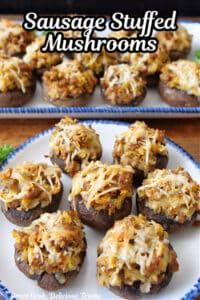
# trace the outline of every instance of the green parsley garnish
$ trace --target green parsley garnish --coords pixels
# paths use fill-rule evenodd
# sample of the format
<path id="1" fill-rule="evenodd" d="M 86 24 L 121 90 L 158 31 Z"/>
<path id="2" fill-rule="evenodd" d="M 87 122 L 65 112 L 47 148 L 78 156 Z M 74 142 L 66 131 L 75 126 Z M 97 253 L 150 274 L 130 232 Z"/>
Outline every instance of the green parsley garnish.
<path id="1" fill-rule="evenodd" d="M 1 145 L 0 148 L 0 164 L 1 164 L 5 161 L 8 156 L 14 149 L 11 145 L 10 145 L 4 144 L 6 145 Z"/>
<path id="2" fill-rule="evenodd" d="M 197 51 L 196 49 L 195 56 L 198 61 L 199 59 L 200 61 L 200 49 L 198 49 Z"/>

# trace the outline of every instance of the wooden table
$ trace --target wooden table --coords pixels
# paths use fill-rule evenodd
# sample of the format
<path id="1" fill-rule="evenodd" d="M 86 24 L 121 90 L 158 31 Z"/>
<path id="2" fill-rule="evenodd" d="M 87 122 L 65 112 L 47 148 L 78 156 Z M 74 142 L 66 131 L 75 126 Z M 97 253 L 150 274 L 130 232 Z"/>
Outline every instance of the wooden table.
<path id="1" fill-rule="evenodd" d="M 150 126 L 165 130 L 167 136 L 168 136 L 187 150 L 194 158 L 200 162 L 200 119 L 185 119 L 169 120 L 163 119 L 151 120 L 151 119 L 146 121 Z M 8 120 L 2 119 L 0 122 L 0 144 L 8 143 L 16 147 L 17 146 L 28 138 L 40 132 L 53 126 L 59 120 L 55 119 L 38 119 L 30 120 L 32 119 L 14 120 L 16 119 Z"/>

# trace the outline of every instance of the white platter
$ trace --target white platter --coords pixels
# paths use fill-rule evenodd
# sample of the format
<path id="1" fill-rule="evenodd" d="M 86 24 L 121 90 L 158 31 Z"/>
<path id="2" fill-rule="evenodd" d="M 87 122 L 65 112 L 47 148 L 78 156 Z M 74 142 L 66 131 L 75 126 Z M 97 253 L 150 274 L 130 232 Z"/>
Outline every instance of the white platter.
<path id="1" fill-rule="evenodd" d="M 80 273 L 73 283 L 68 288 L 55 293 L 51 293 L 45 292 L 37 286 L 36 282 L 29 279 L 20 272 L 15 265 L 13 257 L 14 249 L 14 242 L 11 233 L 12 229 L 17 227 L 9 223 L 0 211 L 1 244 L 0 253 L 0 280 L 2 280 L 2 285 L 0 282 L 0 295 L 2 294 L 5 300 L 9 300 L 13 299 L 8 290 L 11 291 L 13 296 L 20 300 L 26 299 L 35 300 L 67 299 L 74 300 L 108 300 L 121 299 L 116 296 L 106 289 L 99 286 L 96 281 L 95 275 L 96 247 L 103 235 L 85 226 L 88 247 L 86 259 Z M 170 284 L 162 292 L 155 296 L 141 298 L 143 299 L 158 300 L 194 300 L 196 295 L 200 292 L 200 267 L 200 258 L 199 254 L 200 244 L 200 239 L 199 228 L 191 227 L 170 236 L 170 240 L 177 253 L 180 266 L 180 271 L 174 275 Z M 48 143 L 51 130 L 48 130 L 30 139 L 17 149 L 9 158 L 2 168 L 15 165 L 22 162 L 31 160 L 35 162 L 45 161 L 50 162 L 43 156 L 48 154 Z M 112 161 L 111 153 L 115 137 L 127 128 L 127 123 L 108 121 L 88 121 L 96 130 L 100 134 L 100 138 L 103 146 L 103 155 L 102 160 L 107 163 Z M 188 153 L 175 143 L 167 139 L 167 144 L 169 152 L 169 162 L 168 167 L 172 168 L 180 165 L 190 172 L 191 176 L 198 181 L 200 177 L 200 166 Z M 63 175 L 64 191 L 64 196 L 61 203 L 60 209 L 65 209 L 67 196 L 69 192 L 71 181 L 67 175 Z"/>
<path id="2" fill-rule="evenodd" d="M 175 118 L 179 117 L 184 118 L 192 118 L 200 116 L 200 107 L 170 107 L 162 101 L 156 89 L 149 89 L 145 98 L 140 105 L 135 107 L 131 106 L 125 107 L 116 107 L 105 104 L 100 94 L 100 88 L 97 87 L 92 97 L 92 100 L 88 106 L 80 107 L 56 107 L 44 101 L 43 102 L 40 84 L 38 82 L 36 94 L 29 103 L 22 107 L 18 108 L 0 108 L 0 118 L 58 118 L 64 115 L 69 114 L 74 117 L 81 118 L 129 118 L 133 117 L 140 118 Z M 188 58 L 194 59 L 196 50 L 200 48 L 200 23 L 188 21 L 181 22 L 188 30 L 191 35 L 193 35 L 193 41 L 191 53 Z M 105 35 L 105 33 L 100 35 Z"/>

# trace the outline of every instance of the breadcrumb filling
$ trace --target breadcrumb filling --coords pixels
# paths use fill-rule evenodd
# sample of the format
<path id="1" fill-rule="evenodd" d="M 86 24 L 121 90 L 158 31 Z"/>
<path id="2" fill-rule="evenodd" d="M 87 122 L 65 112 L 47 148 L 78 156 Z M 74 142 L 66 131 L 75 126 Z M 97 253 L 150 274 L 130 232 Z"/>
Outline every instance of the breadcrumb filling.
<path id="1" fill-rule="evenodd" d="M 43 76 L 43 82 L 47 88 L 47 92 L 48 96 L 52 99 L 63 99 L 72 98 L 77 98 L 86 94 L 92 94 L 93 91 L 97 83 L 97 79 L 96 78 L 91 70 L 85 70 L 79 62 L 75 61 L 65 61 L 58 65 L 53 67 L 48 71 L 45 72 Z"/>
<path id="2" fill-rule="evenodd" d="M 45 207 L 51 203 L 53 195 L 55 195 L 60 192 L 62 186 L 60 178 L 61 178 L 61 171 L 58 167 L 54 166 L 49 166 L 44 163 L 37 163 L 27 162 L 20 165 L 15 166 L 17 167 L 8 168 L 4 171 L 0 173 L 0 180 L 3 187 L 0 190 L 0 199 L 4 202 L 6 209 L 13 208 L 19 210 L 23 210 L 27 211 L 34 208 L 38 206 Z"/>
<path id="3" fill-rule="evenodd" d="M 67 211 L 59 212 L 49 214 L 49 213 L 42 214 L 40 218 L 32 222 L 31 226 L 18 230 L 13 230 L 13 236 L 15 240 L 15 248 L 18 254 L 18 258 L 21 262 L 25 262 L 28 266 L 28 272 L 31 274 L 40 274 L 44 272 L 54 274 L 56 278 L 61 284 L 65 284 L 66 278 L 62 276 L 66 273 L 73 271 L 78 271 L 83 258 L 82 255 L 86 248 L 85 236 L 82 225 L 78 218 L 71 212 Z"/>
<path id="4" fill-rule="evenodd" d="M 144 180 L 142 186 L 138 188 L 139 201 L 145 201 L 145 206 L 151 209 L 155 212 L 159 214 L 164 214 L 169 218 L 181 223 L 191 219 L 191 218 L 196 212 L 200 211 L 200 187 L 183 168 L 179 167 L 172 170 L 166 169 L 160 170 L 156 170 L 148 175 L 147 179 Z"/>
<path id="5" fill-rule="evenodd" d="M 6 93 L 10 91 L 12 91 L 16 89 L 22 91 L 22 93 L 26 93 L 26 89 L 32 84 L 32 73 L 30 67 L 19 58 L 15 57 L 8 57 L 1 55 L 0 58 L 0 92 L 2 93 Z"/>
<path id="6" fill-rule="evenodd" d="M 32 32 L 24 30 L 22 26 L 18 23 L 14 21 L 5 19 L 1 19 L 0 22 L 0 50 L 2 50 L 9 56 L 10 56 L 23 53 L 25 50 L 27 45 L 32 42 L 34 38 L 34 34 Z"/>
<path id="7" fill-rule="evenodd" d="M 145 89 L 145 85 L 146 83 L 139 74 L 133 67 L 126 64 L 121 64 L 117 65 L 109 66 L 105 72 L 103 77 L 101 79 L 101 85 L 105 96 L 107 100 L 108 100 L 113 104 L 127 104 L 135 99 L 139 98 L 144 93 Z"/>
<path id="8" fill-rule="evenodd" d="M 96 75 L 100 75 L 108 66 L 117 64 L 119 59 L 118 55 L 115 53 L 108 53 L 104 48 L 101 52 L 97 53 L 88 52 L 84 53 L 76 53 L 75 55 L 75 59 L 81 63 L 86 68 L 88 68 L 92 70 Z"/>
<path id="9" fill-rule="evenodd" d="M 56 126 L 50 138 L 50 143 L 51 151 L 50 156 L 56 156 L 65 161 L 65 171 L 71 175 L 74 175 L 78 171 L 90 161 L 95 160 L 100 158 L 102 151 L 101 143 L 100 142 L 99 136 L 92 127 L 87 125 L 78 123 L 78 121 L 74 119 L 74 120 L 68 117 L 64 117 Z"/>
<path id="10" fill-rule="evenodd" d="M 140 215 L 138 216 L 130 215 L 122 220 L 115 222 L 114 226 L 107 231 L 98 248 L 97 271 L 97 278 L 100 284 L 109 288 L 112 287 L 119 287 L 123 288 L 126 285 L 131 286 L 140 281 L 140 291 L 143 293 L 149 293 L 153 285 L 161 284 L 164 279 L 167 272 L 176 272 L 178 269 L 177 257 L 175 251 L 170 247 L 167 233 L 162 226 L 152 221 L 148 221 L 144 216 Z"/>
<path id="11" fill-rule="evenodd" d="M 87 209 L 93 208 L 98 211 L 102 210 L 106 210 L 110 216 L 113 213 L 121 208 L 127 198 L 131 198 L 133 194 L 133 172 L 130 166 L 112 165 L 107 165 L 98 161 L 96 162 L 92 162 L 86 167 L 75 175 L 72 180 L 72 188 L 71 193 L 69 198 L 72 202 L 76 201 L 76 197 L 80 197 Z"/>
<path id="12" fill-rule="evenodd" d="M 59 64 L 62 60 L 63 59 L 63 55 L 55 52 L 53 53 L 47 52 L 45 53 L 41 52 L 40 48 L 44 45 L 46 37 L 45 36 L 41 36 L 36 38 L 35 39 L 28 47 L 27 45 L 25 56 L 24 54 L 23 60 L 30 65 L 33 70 L 43 68 L 48 68 L 55 65 Z"/>
<path id="13" fill-rule="evenodd" d="M 162 71 L 160 77 L 161 81 L 171 88 L 173 88 L 187 92 L 189 94 L 196 96 L 200 96 L 200 63 L 194 61 L 186 60 L 179 60 L 171 63 L 166 64 L 162 69 Z"/>
<path id="14" fill-rule="evenodd" d="M 145 123 L 140 121 L 135 121 L 126 131 L 122 133 L 117 137 L 114 145 L 113 154 L 113 158 L 115 163 L 119 163 L 123 165 L 129 165 L 135 170 L 139 170 L 143 171 L 146 176 L 149 172 L 154 170 L 157 162 L 158 155 L 164 156 L 168 156 L 168 153 L 165 141 L 164 131 L 159 130 L 148 127 Z"/>
<path id="15" fill-rule="evenodd" d="M 136 53 L 126 53 L 122 55 L 122 59 L 124 62 L 128 62 L 133 68 L 141 74 L 145 76 L 149 76 L 155 74 L 160 71 L 164 64 L 167 62 L 168 58 L 168 54 L 167 49 L 163 46 L 159 46 L 161 47 L 158 47 L 157 51 L 152 53 L 144 53 L 140 52 Z"/>
<path id="16" fill-rule="evenodd" d="M 178 25 L 178 29 L 175 31 L 161 31 L 156 34 L 156 36 L 158 39 L 160 45 L 164 45 L 167 49 L 169 51 L 182 51 L 186 50 L 191 47 L 192 40 L 192 36 L 189 34 L 187 30 L 183 25 L 179 24 Z"/>

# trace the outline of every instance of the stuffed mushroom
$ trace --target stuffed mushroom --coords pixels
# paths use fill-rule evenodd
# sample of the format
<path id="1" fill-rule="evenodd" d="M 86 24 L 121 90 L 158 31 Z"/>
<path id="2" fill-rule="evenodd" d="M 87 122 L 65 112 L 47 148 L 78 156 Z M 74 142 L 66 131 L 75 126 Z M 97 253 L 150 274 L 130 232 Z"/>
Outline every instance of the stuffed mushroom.
<path id="1" fill-rule="evenodd" d="M 86 167 L 75 175 L 72 180 L 72 190 L 69 199 L 71 203 L 71 207 L 77 214 L 83 223 L 100 230 L 105 230 L 111 227 L 115 220 L 121 219 L 131 213 L 133 189 L 133 172 L 130 166 L 112 165 L 107 165 L 99 161 L 95 162 L 92 162 Z"/>
<path id="2" fill-rule="evenodd" d="M 102 93 L 106 101 L 113 105 L 138 105 L 144 98 L 146 94 L 146 82 L 133 67 L 126 64 L 119 64 L 117 65 L 109 66 L 105 72 L 103 77 L 101 78 L 100 82 L 102 90 Z"/>
<path id="3" fill-rule="evenodd" d="M 15 262 L 19 270 L 32 280 L 36 280 L 40 288 L 50 291 L 54 291 L 69 285 L 69 284 L 78 274 L 83 263 L 86 251 L 86 240 L 82 225 L 79 219 L 71 212 L 63 211 L 64 212 L 59 211 L 51 214 L 47 213 L 42 214 L 39 219 L 33 221 L 31 225 L 20 230 L 13 230 L 13 236 L 15 240 Z"/>
<path id="4" fill-rule="evenodd" d="M 43 95 L 45 100 L 55 105 L 62 106 L 81 106 L 86 105 L 95 89 L 97 82 L 96 78 L 91 70 L 85 70 L 83 66 L 78 62 L 74 60 L 69 62 L 65 61 L 58 65 L 53 67 L 48 71 L 44 72 L 43 78 Z"/>
<path id="5" fill-rule="evenodd" d="M 143 78 L 147 81 L 147 85 L 150 87 L 154 87 L 158 84 L 160 71 L 163 66 L 168 60 L 168 53 L 165 47 L 163 46 L 159 46 L 157 50 L 155 52 L 151 53 L 144 53 L 140 52 L 130 53 L 126 53 L 122 55 L 122 61 L 129 63 Z"/>
<path id="6" fill-rule="evenodd" d="M 143 180 L 142 186 L 137 189 L 137 206 L 138 212 L 143 214 L 149 219 L 151 219 L 159 223 L 168 231 L 173 231 L 186 225 L 192 222 L 200 211 L 200 185 L 198 185 L 184 169 L 180 167 L 172 170 L 165 169 L 161 170 L 156 170 L 148 175 L 147 179 Z"/>
<path id="7" fill-rule="evenodd" d="M 144 296 L 157 293 L 162 289 L 169 284 L 174 272 L 177 272 L 179 267 L 176 254 L 168 240 L 168 235 L 161 225 L 153 221 L 149 221 L 142 215 L 136 216 L 130 215 L 122 220 L 115 222 L 114 226 L 108 230 L 98 247 L 97 270 L 97 279 L 100 285 L 106 287 L 119 296 L 126 299 L 135 299 L 135 296 Z"/>
<path id="8" fill-rule="evenodd" d="M 54 52 L 42 52 L 40 48 L 44 45 L 46 37 L 44 36 L 39 36 L 34 39 L 34 41 L 26 48 L 26 52 L 23 58 L 23 59 L 26 63 L 30 65 L 31 68 L 35 74 L 38 79 L 41 79 L 43 74 L 45 71 L 50 69 L 51 67 L 61 63 L 63 59 L 63 54 L 58 53 Z"/>
<path id="9" fill-rule="evenodd" d="M 17 57 L 9 57 L 1 53 L 0 58 L 0 107 L 18 107 L 23 105 L 27 103 L 31 99 L 34 94 L 36 86 L 36 82 L 29 65 L 23 62 L 23 60 Z"/>
<path id="10" fill-rule="evenodd" d="M 159 31 L 156 35 L 157 40 L 158 38 L 159 45 L 163 45 L 167 50 L 168 51 L 170 60 L 175 60 L 187 57 L 190 51 L 192 42 L 192 37 L 184 26 L 180 24 L 178 24 L 177 29 L 176 31 Z"/>
<path id="11" fill-rule="evenodd" d="M 148 175 L 148 173 L 158 168 L 161 169 L 166 167 L 168 162 L 168 153 L 165 141 L 164 131 L 159 130 L 148 127 L 145 123 L 140 121 L 136 121 L 124 132 L 123 132 L 116 138 L 113 151 L 113 159 L 115 163 L 119 163 L 124 166 L 129 165 L 131 166 L 134 172 L 134 182 L 135 186 L 139 186 L 144 178 Z"/>
<path id="12" fill-rule="evenodd" d="M 103 76 L 104 72 L 108 66 L 117 64 L 119 60 L 118 54 L 114 52 L 115 53 L 110 53 L 108 52 L 103 48 L 101 52 L 97 53 L 88 52 L 78 53 L 74 54 L 75 59 L 81 63 L 86 69 L 88 69 L 92 70 L 97 78 Z"/>
<path id="13" fill-rule="evenodd" d="M 0 50 L 2 50 L 6 55 L 11 56 L 19 56 L 21 57 L 24 53 L 27 46 L 28 45 L 32 42 L 35 37 L 35 35 L 30 31 L 26 31 L 22 26 L 20 23 L 11 20 L 5 19 L 1 19 L 0 22 Z"/>
<path id="14" fill-rule="evenodd" d="M 52 212 L 57 210 L 62 196 L 62 192 L 61 171 L 57 166 L 49 166 L 44 163 L 35 163 L 27 162 L 13 167 L 8 168 L 0 173 L 0 179 L 2 187 L 0 190 L 1 207 L 4 214 L 9 221 L 20 226 L 28 226 L 32 221 L 36 219 L 44 212 Z"/>
<path id="15" fill-rule="evenodd" d="M 172 106 L 182 106 L 186 107 L 199 106 L 200 104 L 200 63 L 194 61 L 186 60 L 179 60 L 167 64 L 162 68 L 160 77 L 159 88 L 159 92 L 162 99 L 168 104 Z"/>
<path id="16" fill-rule="evenodd" d="M 64 117 L 56 126 L 50 138 L 50 158 L 53 163 L 57 164 L 63 171 L 73 177 L 77 172 L 91 161 L 100 160 L 102 153 L 102 147 L 100 141 L 99 136 L 93 128 L 89 125 L 78 123 L 77 119 L 72 119 L 68 117 Z"/>

